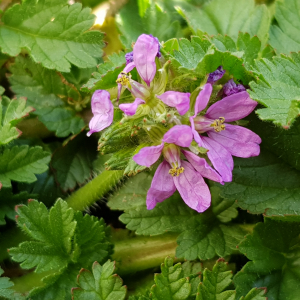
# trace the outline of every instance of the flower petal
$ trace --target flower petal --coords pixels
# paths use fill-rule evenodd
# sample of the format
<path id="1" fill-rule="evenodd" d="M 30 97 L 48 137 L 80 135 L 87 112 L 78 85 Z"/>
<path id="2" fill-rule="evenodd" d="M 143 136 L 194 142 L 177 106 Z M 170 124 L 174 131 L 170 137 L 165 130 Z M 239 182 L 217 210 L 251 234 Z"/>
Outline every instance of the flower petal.
<path id="1" fill-rule="evenodd" d="M 136 66 L 134 62 L 131 62 L 127 64 L 123 70 L 123 72 L 128 73 L 133 70 Z"/>
<path id="2" fill-rule="evenodd" d="M 208 132 L 209 137 L 217 142 L 227 149 L 232 155 L 245 158 L 254 156 L 258 156 L 260 152 L 260 148 L 259 144 L 261 143 L 261 138 L 256 134 L 250 130 L 241 126 L 226 124 L 226 128 L 222 131 L 217 133 L 218 132 L 212 131 Z"/>
<path id="3" fill-rule="evenodd" d="M 202 145 L 199 145 L 209 150 L 207 153 L 208 157 L 212 163 L 214 167 L 222 177 L 224 182 L 228 182 L 232 181 L 232 176 L 233 164 L 234 166 L 232 155 L 228 152 L 229 151 L 220 144 L 212 139 L 208 137 L 202 137 Z"/>
<path id="4" fill-rule="evenodd" d="M 246 91 L 237 93 L 224 98 L 210 106 L 205 116 L 212 119 L 217 119 L 220 117 L 224 117 L 226 122 L 230 122 L 234 121 L 239 120 L 247 116 L 256 108 L 257 102 L 251 99 L 248 93 Z"/>
<path id="5" fill-rule="evenodd" d="M 182 167 L 184 167 L 184 172 L 177 177 L 173 177 L 174 182 L 176 187 L 184 201 L 187 205 L 198 212 L 203 212 L 208 209 L 211 203 L 211 195 L 208 187 L 203 178 L 199 173 L 195 171 L 191 164 L 185 161 L 182 161 Z"/>
<path id="6" fill-rule="evenodd" d="M 128 103 L 120 104 L 119 107 L 125 114 L 131 116 L 135 114 L 138 106 L 141 104 L 145 103 L 145 101 L 137 97 L 133 103 Z"/>
<path id="7" fill-rule="evenodd" d="M 225 70 L 224 71 L 222 66 L 219 66 L 215 71 L 209 74 L 207 81 L 207 83 L 213 84 L 217 81 L 222 78 L 226 71 Z"/>
<path id="8" fill-rule="evenodd" d="M 201 144 L 202 143 L 201 140 L 199 133 L 195 130 L 195 126 L 194 121 L 195 116 L 191 116 L 189 119 L 191 124 L 191 127 L 194 139 L 198 144 Z"/>
<path id="9" fill-rule="evenodd" d="M 241 84 L 237 84 L 232 80 L 234 79 L 230 79 L 223 87 L 223 91 L 226 96 L 230 96 L 230 95 L 244 91 L 246 91 L 246 88 Z"/>
<path id="10" fill-rule="evenodd" d="M 171 107 L 175 107 L 178 111 L 180 115 L 184 115 L 189 109 L 190 101 L 190 93 L 185 93 L 172 91 L 168 91 L 159 96 L 157 94 L 156 97 L 158 98 L 162 101 L 167 105 Z"/>
<path id="11" fill-rule="evenodd" d="M 193 135 L 191 127 L 187 125 L 176 125 L 170 129 L 164 136 L 162 141 L 166 143 L 172 143 L 182 147 L 189 147 L 193 139 Z"/>
<path id="12" fill-rule="evenodd" d="M 156 162 L 159 158 L 163 149 L 164 145 L 164 143 L 160 144 L 162 145 L 155 146 L 145 147 L 140 150 L 137 154 L 133 156 L 133 160 L 138 164 L 144 166 L 149 167 Z"/>
<path id="13" fill-rule="evenodd" d="M 195 106 L 195 116 L 206 107 L 209 101 L 212 91 L 212 85 L 208 83 L 206 84 L 205 84 L 203 88 L 200 92 L 196 99 Z"/>
<path id="14" fill-rule="evenodd" d="M 112 124 L 113 118 L 114 108 L 110 100 L 110 95 L 107 91 L 103 90 L 96 90 L 93 95 L 92 97 L 91 104 L 92 113 L 94 114 L 93 118 L 90 120 L 89 125 L 90 130 L 87 134 L 89 137 L 92 133 L 101 131 L 102 130 Z"/>
<path id="15" fill-rule="evenodd" d="M 210 167 L 204 158 L 202 158 L 195 154 L 189 151 L 182 150 L 182 152 L 188 160 L 198 173 L 199 173 L 204 177 L 209 179 L 220 183 L 223 184 L 223 180 L 221 176 L 212 168 Z"/>
<path id="16" fill-rule="evenodd" d="M 155 58 L 159 50 L 159 45 L 156 39 L 149 35 L 143 34 L 140 35 L 135 44 L 133 50 L 133 56 L 136 67 L 139 74 L 144 81 L 149 86 L 155 75 L 156 69 Z"/>
<path id="17" fill-rule="evenodd" d="M 176 190 L 175 184 L 174 183 L 173 178 L 169 173 L 170 165 L 165 161 L 163 161 L 158 167 L 154 175 L 151 185 L 150 189 L 148 190 L 146 202 L 147 206 L 148 211 L 149 210 L 154 208 L 158 202 L 161 202 L 173 195 L 173 194 Z"/>

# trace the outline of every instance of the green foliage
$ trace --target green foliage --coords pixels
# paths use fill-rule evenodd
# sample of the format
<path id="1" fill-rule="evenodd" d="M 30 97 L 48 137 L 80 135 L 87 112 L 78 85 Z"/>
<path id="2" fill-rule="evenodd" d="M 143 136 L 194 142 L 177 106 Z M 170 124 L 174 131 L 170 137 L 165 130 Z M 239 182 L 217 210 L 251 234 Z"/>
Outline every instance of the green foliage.
<path id="1" fill-rule="evenodd" d="M 96 149 L 96 143 L 94 143 L 93 139 L 87 138 L 85 132 L 75 137 L 66 144 L 56 150 L 53 155 L 51 162 L 51 167 L 53 168 L 56 181 L 58 182 L 63 192 L 65 192 L 69 190 L 73 190 L 77 184 L 82 185 L 91 177 L 92 173 L 92 164 L 95 159 L 97 154 Z"/>
<path id="2" fill-rule="evenodd" d="M 275 124 L 283 126 L 290 126 L 300 112 L 299 99 L 299 92 L 300 88 L 298 79 L 300 74 L 300 53 L 293 53 L 291 58 L 285 57 L 274 57 L 272 61 L 265 59 L 258 60 L 256 63 L 256 72 L 259 77 L 257 81 L 250 83 L 251 90 L 249 90 L 250 97 L 268 108 L 258 109 L 257 112 L 259 116 L 262 120 L 272 120 Z"/>
<path id="3" fill-rule="evenodd" d="M 115 269 L 115 262 L 108 261 L 102 266 L 96 262 L 93 265 L 92 269 L 92 273 L 85 269 L 81 269 L 77 278 L 78 284 L 81 288 L 73 288 L 72 291 L 73 299 L 76 300 L 116 300 L 124 300 L 126 293 L 126 287 L 122 285 L 122 281 L 120 277 L 115 274 L 113 274 Z"/>
<path id="4" fill-rule="evenodd" d="M 2 297 L 11 298 L 12 294 L 13 294 L 13 290 L 9 288 L 12 287 L 14 284 L 8 279 L 10 278 L 4 277 L 0 277 L 0 295 Z M 0 276 L 1 276 L 4 272 L 0 267 Z"/>
<path id="5" fill-rule="evenodd" d="M 45 151 L 39 146 L 33 147 L 30 148 L 27 144 L 22 146 L 15 146 L 12 148 L 8 148 L 4 150 L 0 157 L 0 181 L 4 187 L 11 187 L 11 180 L 22 182 L 26 182 L 30 183 L 36 180 L 35 174 L 40 174 L 46 171 L 48 167 L 47 165 L 50 160 L 50 153 Z"/>
<path id="6" fill-rule="evenodd" d="M 95 16 L 90 14 L 91 10 L 87 8 L 82 9 L 82 5 L 78 3 L 70 6 L 66 5 L 67 1 L 55 0 L 25 0 L 20 4 L 16 4 L 10 8 L 3 14 L 2 19 L 3 24 L 0 28 L 0 43 L 2 48 L 2 52 L 7 53 L 12 56 L 16 56 L 21 52 L 22 48 L 26 49 L 35 62 L 40 63 L 45 67 L 51 69 L 55 69 L 62 72 L 69 72 L 72 64 L 82 68 L 92 67 L 97 65 L 97 58 L 101 58 L 104 44 L 102 41 L 103 34 L 97 31 L 88 31 L 93 24 Z"/>
<path id="7" fill-rule="evenodd" d="M 26 99 L 23 98 L 11 100 L 3 95 L 0 101 L 0 145 L 8 144 L 8 143 L 17 138 L 21 135 L 21 132 L 15 127 L 20 120 L 34 110 L 31 106 L 26 108 Z"/>
<path id="8" fill-rule="evenodd" d="M 78 116 L 76 112 L 76 105 L 70 106 L 70 101 L 75 104 L 81 102 L 85 98 L 85 94 L 81 94 L 76 88 L 76 87 L 66 81 L 62 75 L 52 70 L 45 69 L 39 64 L 34 63 L 29 57 L 25 58 L 26 57 L 18 56 L 14 64 L 10 66 L 10 70 L 12 73 L 10 80 L 12 90 L 18 95 L 27 96 L 27 103 L 35 108 L 35 113 L 39 118 L 40 121 L 51 131 L 55 131 L 58 137 L 64 137 L 69 135 L 70 133 L 75 134 L 79 133 L 85 125 L 81 117 Z M 72 77 L 77 79 L 76 75 L 78 72 Z M 73 68 L 74 72 L 76 72 L 76 68 Z M 70 79 L 70 75 L 66 78 Z"/>
<path id="9" fill-rule="evenodd" d="M 106 260 L 111 252 L 111 247 L 107 239 L 105 225 L 103 221 L 88 215 L 83 216 L 81 212 L 75 212 L 62 200 L 58 200 L 52 208 L 48 211 L 44 204 L 33 200 L 26 206 L 18 206 L 18 225 L 33 240 L 21 243 L 18 248 L 11 248 L 9 253 L 14 261 L 21 262 L 22 267 L 26 269 L 36 267 L 35 272 L 40 273 L 44 272 L 42 281 L 44 286 L 30 290 L 30 295 L 31 299 L 58 299 L 69 299 L 71 294 L 71 287 L 75 285 L 76 274 L 82 267 L 86 268 L 96 260 L 102 262 Z"/>
<path id="10" fill-rule="evenodd" d="M 270 29 L 270 41 L 271 45 L 275 48 L 277 53 L 281 53 L 288 54 L 292 51 L 299 51 L 300 47 L 300 40 L 299 36 L 300 32 L 300 12 L 299 8 L 300 2 L 299 0 L 285 0 L 283 1 L 276 1 L 276 9 L 275 18 L 278 25 L 272 25 Z"/>
<path id="11" fill-rule="evenodd" d="M 185 18 L 194 34 L 197 34 L 199 31 L 208 33 L 209 35 L 226 34 L 236 40 L 239 32 L 247 32 L 252 36 L 257 35 L 264 45 L 268 38 L 268 34 L 270 23 L 269 13 L 267 7 L 263 5 L 255 6 L 254 0 L 241 0 L 237 2 L 234 0 L 212 0 L 201 9 L 185 10 L 178 8 L 178 12 Z"/>
<path id="12" fill-rule="evenodd" d="M 299 218 L 280 217 L 275 219 L 265 218 L 265 222 L 257 224 L 252 234 L 248 235 L 245 239 L 239 246 L 239 250 L 247 256 L 251 261 L 246 264 L 243 268 L 234 278 L 234 282 L 237 287 L 237 295 L 245 295 L 250 288 L 257 286 L 263 286 L 267 288 L 267 294 L 268 300 L 282 300 L 284 299 L 295 300 L 299 298 L 299 269 L 296 262 L 299 261 L 299 237 L 300 227 Z"/>

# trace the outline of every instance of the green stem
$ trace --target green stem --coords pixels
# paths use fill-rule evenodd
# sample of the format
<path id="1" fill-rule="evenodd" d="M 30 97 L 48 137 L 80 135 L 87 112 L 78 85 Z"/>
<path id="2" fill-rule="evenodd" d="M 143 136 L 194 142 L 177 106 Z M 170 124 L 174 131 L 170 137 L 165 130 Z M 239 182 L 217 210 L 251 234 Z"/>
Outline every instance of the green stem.
<path id="1" fill-rule="evenodd" d="M 129 239 L 123 240 L 115 243 L 114 253 L 112 259 L 117 261 L 117 273 L 121 276 L 159 266 L 164 260 L 168 256 L 175 258 L 175 253 L 177 245 L 176 240 L 179 234 L 165 234 L 161 235 L 152 237 L 147 236 L 145 237 L 136 237 Z"/>
<path id="2" fill-rule="evenodd" d="M 93 204 L 101 198 L 115 186 L 123 176 L 123 171 L 107 171 L 105 170 L 95 178 L 87 184 L 75 192 L 70 196 L 66 200 L 69 206 L 75 210 L 79 210 L 82 211 Z"/>

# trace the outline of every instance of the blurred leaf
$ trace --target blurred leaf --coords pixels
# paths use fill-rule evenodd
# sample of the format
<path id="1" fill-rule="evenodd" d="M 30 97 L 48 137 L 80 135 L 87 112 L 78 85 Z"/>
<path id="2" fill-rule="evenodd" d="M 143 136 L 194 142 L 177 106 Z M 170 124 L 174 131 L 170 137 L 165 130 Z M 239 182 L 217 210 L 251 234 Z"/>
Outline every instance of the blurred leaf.
<path id="1" fill-rule="evenodd" d="M 26 48 L 29 53 L 36 63 L 40 63 L 45 67 L 51 69 L 55 69 L 62 72 L 69 72 L 72 64 L 82 68 L 92 67 L 97 65 L 97 58 L 101 57 L 103 53 L 101 49 L 105 45 L 102 41 L 104 35 L 98 31 L 89 31 L 94 22 L 95 16 L 90 14 L 91 10 L 87 8 L 82 9 L 82 5 L 78 3 L 68 7 L 66 0 L 40 0 L 37 2 L 33 0 L 22 1 L 22 4 L 15 4 L 4 13 L 2 17 L 3 24 L 0 28 L 0 40 L 2 51 L 12 56 L 16 56 L 20 53 L 22 48 Z"/>

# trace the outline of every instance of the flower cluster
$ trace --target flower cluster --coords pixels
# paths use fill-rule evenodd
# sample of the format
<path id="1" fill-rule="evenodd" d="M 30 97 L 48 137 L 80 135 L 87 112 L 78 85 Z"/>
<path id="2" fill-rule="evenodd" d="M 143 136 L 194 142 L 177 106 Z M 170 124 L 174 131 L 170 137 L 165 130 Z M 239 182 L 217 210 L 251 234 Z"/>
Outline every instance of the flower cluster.
<path id="1" fill-rule="evenodd" d="M 116 80 L 118 87 L 117 102 L 126 88 L 135 100 L 131 103 L 122 103 L 117 107 L 124 112 L 127 119 L 149 114 L 152 118 L 159 119 L 164 114 L 173 111 L 173 116 L 165 125 L 166 131 L 153 141 L 151 146 L 141 148 L 132 158 L 135 163 L 142 166 L 149 167 L 156 163 L 162 155 L 163 159 L 158 166 L 148 193 L 146 203 L 148 209 L 153 209 L 156 205 L 169 197 L 177 190 L 187 205 L 198 212 L 203 212 L 210 206 L 211 198 L 209 189 L 203 177 L 223 184 L 232 181 L 233 160 L 232 156 L 245 157 L 257 156 L 260 152 L 260 137 L 248 129 L 231 123 L 248 116 L 255 108 L 258 103 L 252 100 L 243 85 L 237 84 L 231 79 L 223 87 L 223 93 L 226 97 L 209 106 L 211 96 L 215 82 L 222 78 L 225 72 L 221 66 L 214 72 L 208 75 L 206 84 L 202 86 L 193 106 L 190 93 L 169 90 L 165 91 L 168 79 L 168 61 L 165 62 L 164 66 L 157 70 L 163 59 L 160 53 L 160 46 L 157 38 L 150 35 L 142 34 L 134 45 L 132 52 L 126 54 L 126 66 Z M 92 97 L 92 111 L 94 116 L 90 122 L 90 130 L 87 135 L 100 131 L 112 124 L 114 108 L 108 92 L 103 90 L 97 90 Z M 141 82 L 133 80 L 130 72 L 136 67 Z"/>

